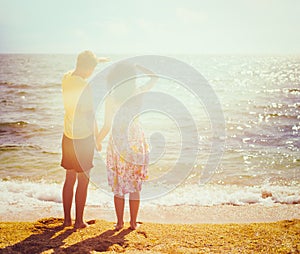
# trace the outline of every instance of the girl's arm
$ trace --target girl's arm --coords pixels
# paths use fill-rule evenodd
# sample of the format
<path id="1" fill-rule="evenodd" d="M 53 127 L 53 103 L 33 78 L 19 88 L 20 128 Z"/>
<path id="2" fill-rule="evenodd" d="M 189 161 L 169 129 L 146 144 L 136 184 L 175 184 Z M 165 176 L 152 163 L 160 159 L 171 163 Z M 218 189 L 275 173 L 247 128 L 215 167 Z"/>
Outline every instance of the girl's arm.
<path id="1" fill-rule="evenodd" d="M 105 111 L 104 122 L 103 126 L 99 132 L 97 136 L 97 140 L 96 141 L 98 150 L 101 151 L 102 147 L 101 144 L 105 137 L 106 137 L 110 130 L 112 125 L 113 113 L 113 105 L 112 98 L 108 97 L 106 100 L 105 105 Z"/>
<path id="2" fill-rule="evenodd" d="M 140 70 L 144 73 L 151 77 L 151 79 L 147 82 L 146 83 L 146 84 L 138 88 L 137 90 L 138 94 L 140 92 L 146 92 L 153 88 L 154 85 L 158 79 L 158 76 L 155 75 L 155 73 L 148 69 L 140 65 L 136 65 L 136 68 Z"/>

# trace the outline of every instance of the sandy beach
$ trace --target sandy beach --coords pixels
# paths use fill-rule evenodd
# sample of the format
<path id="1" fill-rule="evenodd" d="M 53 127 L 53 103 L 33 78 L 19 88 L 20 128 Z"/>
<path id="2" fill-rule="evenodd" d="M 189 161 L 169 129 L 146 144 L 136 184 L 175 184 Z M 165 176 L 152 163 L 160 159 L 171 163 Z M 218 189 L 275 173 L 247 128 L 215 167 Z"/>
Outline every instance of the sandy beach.
<path id="1" fill-rule="evenodd" d="M 273 223 L 223 224 L 173 224 L 143 223 L 137 230 L 133 231 L 129 229 L 127 223 L 123 230 L 117 232 L 113 230 L 113 222 L 101 220 L 92 220 L 89 227 L 76 231 L 71 227 L 62 229 L 62 219 L 56 218 L 46 218 L 33 222 L 1 222 L 0 227 L 1 237 L 0 241 L 1 253 L 98 253 L 103 252 L 114 253 L 118 252 L 135 253 L 255 253 L 259 252 L 270 253 L 299 253 L 300 249 L 300 220 L 286 220 Z"/>
<path id="2" fill-rule="evenodd" d="M 263 206 L 259 205 L 237 206 L 222 205 L 224 206 L 198 207 L 187 206 L 169 207 L 158 207 L 154 208 L 144 207 L 139 213 L 140 227 L 135 231 L 131 231 L 127 222 L 124 229 L 118 232 L 114 232 L 114 211 L 110 208 L 87 207 L 85 217 L 89 221 L 90 227 L 76 231 L 71 227 L 63 229 L 62 224 L 61 211 L 48 209 L 38 212 L 28 211 L 21 214 L 13 213 L 1 216 L 0 229 L 0 253 L 95 253 L 107 251 L 113 253 L 117 252 L 136 253 L 254 253 L 258 252 L 271 253 L 300 253 L 300 212 L 299 205 L 293 205 Z M 125 210 L 125 220 L 129 219 L 128 210 Z M 51 212 L 55 216 L 50 218 Z M 39 216 L 48 215 L 48 217 L 40 217 Z"/>

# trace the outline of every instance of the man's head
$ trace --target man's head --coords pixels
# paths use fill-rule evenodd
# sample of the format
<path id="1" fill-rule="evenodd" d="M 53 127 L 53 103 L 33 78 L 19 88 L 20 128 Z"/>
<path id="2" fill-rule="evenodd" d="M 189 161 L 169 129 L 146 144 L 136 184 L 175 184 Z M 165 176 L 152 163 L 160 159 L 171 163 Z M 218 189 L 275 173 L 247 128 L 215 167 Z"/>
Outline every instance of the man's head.
<path id="1" fill-rule="evenodd" d="M 99 61 L 95 54 L 93 52 L 86 50 L 79 54 L 77 58 L 76 70 L 77 70 L 84 74 L 85 78 L 87 78 L 91 75 L 94 70 L 96 66 Z"/>

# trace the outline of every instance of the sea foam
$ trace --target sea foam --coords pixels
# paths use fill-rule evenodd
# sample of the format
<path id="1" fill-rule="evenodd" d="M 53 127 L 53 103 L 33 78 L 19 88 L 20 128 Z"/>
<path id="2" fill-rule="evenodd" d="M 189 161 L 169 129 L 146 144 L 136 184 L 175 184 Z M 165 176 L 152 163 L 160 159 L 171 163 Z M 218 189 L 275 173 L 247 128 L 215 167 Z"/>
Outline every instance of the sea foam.
<path id="1" fill-rule="evenodd" d="M 286 204 L 300 204 L 300 190 L 298 186 L 274 186 L 266 184 L 262 186 L 251 186 L 221 185 L 209 184 L 202 186 L 195 184 L 190 184 L 177 187 L 172 191 L 159 197 L 149 198 L 143 201 L 143 191 L 141 197 L 144 206 L 152 205 L 171 206 L 189 205 L 196 206 L 231 205 L 236 205 L 259 204 L 265 205 Z M 7 206 L 12 205 L 35 205 L 43 207 L 45 205 L 61 205 L 62 200 L 61 196 L 62 184 L 45 182 L 41 182 L 19 181 L 14 180 L 10 181 L 0 181 L 1 194 L 0 198 L 0 202 L 2 209 Z M 87 205 L 106 207 L 113 207 L 113 198 L 112 193 L 100 189 L 91 184 L 88 192 Z"/>

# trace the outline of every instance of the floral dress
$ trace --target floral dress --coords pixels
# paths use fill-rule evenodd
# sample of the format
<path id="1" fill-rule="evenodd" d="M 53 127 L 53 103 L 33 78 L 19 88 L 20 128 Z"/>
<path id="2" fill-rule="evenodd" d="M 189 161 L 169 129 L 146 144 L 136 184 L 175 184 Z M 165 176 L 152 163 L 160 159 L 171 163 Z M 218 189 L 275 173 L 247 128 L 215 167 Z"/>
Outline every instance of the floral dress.
<path id="1" fill-rule="evenodd" d="M 147 172 L 149 161 L 149 155 L 148 146 L 145 140 L 144 133 L 140 124 L 137 119 L 131 123 L 129 127 L 121 126 L 116 127 L 110 136 L 107 149 L 107 168 L 108 182 L 111 187 L 114 194 L 115 195 L 123 196 L 125 194 L 141 191 L 143 180 L 147 179 Z"/>

